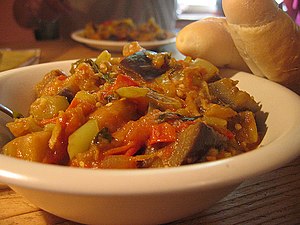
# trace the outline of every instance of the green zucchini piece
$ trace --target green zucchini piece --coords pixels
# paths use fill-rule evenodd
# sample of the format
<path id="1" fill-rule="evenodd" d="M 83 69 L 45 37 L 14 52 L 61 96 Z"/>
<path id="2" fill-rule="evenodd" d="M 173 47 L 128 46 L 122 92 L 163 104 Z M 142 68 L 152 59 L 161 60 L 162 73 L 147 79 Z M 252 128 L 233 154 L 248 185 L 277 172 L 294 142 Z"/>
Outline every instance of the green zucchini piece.
<path id="1" fill-rule="evenodd" d="M 91 119 L 84 124 L 73 133 L 69 136 L 68 143 L 68 149 L 69 158 L 72 159 L 76 154 L 84 152 L 88 150 L 91 143 L 98 133 L 99 131 L 97 120 L 93 119 Z"/>

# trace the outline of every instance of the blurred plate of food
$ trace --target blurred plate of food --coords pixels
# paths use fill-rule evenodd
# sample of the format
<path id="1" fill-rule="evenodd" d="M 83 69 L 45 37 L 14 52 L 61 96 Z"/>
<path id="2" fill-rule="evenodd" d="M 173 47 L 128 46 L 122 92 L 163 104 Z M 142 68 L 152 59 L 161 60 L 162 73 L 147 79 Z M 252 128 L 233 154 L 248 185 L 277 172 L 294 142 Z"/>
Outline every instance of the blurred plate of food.
<path id="1" fill-rule="evenodd" d="M 112 51 L 122 51 L 123 46 L 127 43 L 133 41 L 138 41 L 141 46 L 145 48 L 154 50 L 166 45 L 173 43 L 175 43 L 176 39 L 175 34 L 172 33 L 163 29 L 157 24 L 153 18 L 151 18 L 145 23 L 139 24 L 135 24 L 132 19 L 126 19 L 114 20 L 108 21 L 101 23 L 96 24 L 91 22 L 86 24 L 85 28 L 74 32 L 71 34 L 71 38 L 76 41 L 94 48 L 99 49 L 106 49 Z"/>
<path id="2" fill-rule="evenodd" d="M 39 63 L 40 53 L 40 49 L 33 49 L 13 50 L 12 50 L 8 48 L 6 49 L 0 49 L 0 71 L 3 71 L 15 68 L 31 65 L 37 64 Z"/>

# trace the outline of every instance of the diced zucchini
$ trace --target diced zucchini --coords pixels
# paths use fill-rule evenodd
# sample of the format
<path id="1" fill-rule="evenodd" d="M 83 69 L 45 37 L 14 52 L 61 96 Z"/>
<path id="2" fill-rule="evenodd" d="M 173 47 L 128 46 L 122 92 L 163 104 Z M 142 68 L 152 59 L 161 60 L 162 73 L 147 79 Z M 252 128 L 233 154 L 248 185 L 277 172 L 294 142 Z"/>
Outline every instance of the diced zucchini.
<path id="1" fill-rule="evenodd" d="M 87 102 L 91 104 L 95 104 L 94 105 L 96 104 L 96 100 L 95 95 L 92 94 L 86 91 L 82 91 L 84 90 L 77 92 L 74 98 L 75 99 L 80 101 Z"/>
<path id="2" fill-rule="evenodd" d="M 69 104 L 66 97 L 57 95 L 55 96 L 43 96 L 35 100 L 30 107 L 30 114 L 35 118 L 39 120 L 52 118 L 57 115 L 59 111 L 63 111 L 66 110 L 69 105 Z"/>
<path id="3" fill-rule="evenodd" d="M 121 96 L 121 97 L 128 98 L 132 98 L 145 97 L 149 91 L 149 89 L 147 88 L 143 88 L 134 86 L 131 86 L 127 87 L 122 87 L 116 90 L 117 94 Z"/>
<path id="4" fill-rule="evenodd" d="M 98 134 L 99 130 L 98 124 L 96 120 L 94 119 L 88 121 L 79 128 L 72 134 L 69 136 L 68 143 L 68 153 L 71 160 L 77 153 L 81 153 L 86 151 L 88 150 L 91 143 L 95 136 Z"/>
<path id="5" fill-rule="evenodd" d="M 109 61 L 111 58 L 111 54 L 106 50 L 105 50 L 101 52 L 96 59 L 95 62 L 99 67 L 100 65 L 100 64 L 106 61 Z"/>

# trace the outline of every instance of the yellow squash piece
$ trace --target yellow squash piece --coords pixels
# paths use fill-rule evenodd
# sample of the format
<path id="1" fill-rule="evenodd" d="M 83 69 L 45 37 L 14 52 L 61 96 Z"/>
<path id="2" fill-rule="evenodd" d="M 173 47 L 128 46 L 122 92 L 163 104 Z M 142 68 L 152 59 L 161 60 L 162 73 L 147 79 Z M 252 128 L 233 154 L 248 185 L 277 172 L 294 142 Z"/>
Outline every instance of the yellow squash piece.
<path id="1" fill-rule="evenodd" d="M 134 86 L 131 86 L 127 87 L 122 87 L 116 90 L 117 94 L 121 96 L 121 97 L 128 98 L 132 98 L 145 97 L 149 91 L 149 89 L 147 88 L 138 87 Z"/>

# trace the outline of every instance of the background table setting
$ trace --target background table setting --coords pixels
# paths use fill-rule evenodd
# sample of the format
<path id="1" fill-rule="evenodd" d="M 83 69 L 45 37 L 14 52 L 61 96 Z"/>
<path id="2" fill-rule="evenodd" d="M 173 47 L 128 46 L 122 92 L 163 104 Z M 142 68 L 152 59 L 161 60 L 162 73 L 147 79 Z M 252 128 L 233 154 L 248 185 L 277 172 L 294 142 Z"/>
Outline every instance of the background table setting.
<path id="1" fill-rule="evenodd" d="M 287 225 L 299 224 L 300 218 L 300 158 L 299 158 L 276 170 L 245 181 L 233 192 L 207 210 L 183 219 L 169 223 L 170 225 L 191 224 L 212 224 L 216 225 L 225 224 L 283 224 Z M 15 224 L 68 224 L 73 225 L 79 224 L 53 215 L 40 209 L 31 203 L 21 195 L 16 193 L 5 184 L 0 184 L 0 225 Z M 30 61 L 32 64 L 83 58 L 95 58 L 99 54 L 101 50 L 90 47 L 72 40 L 59 40 L 36 41 L 28 43 L 7 43 L 4 45 L 0 45 L 0 49 L 12 51 L 18 51 L 28 49 L 35 49 L 38 53 L 36 61 Z M 161 51 L 170 51 L 175 56 L 180 57 L 180 53 L 175 49 L 175 43 L 168 43 L 168 45 L 160 48 Z M 112 56 L 120 56 L 121 52 L 113 52 Z M 28 65 L 23 62 L 19 65 L 23 66 Z"/>

